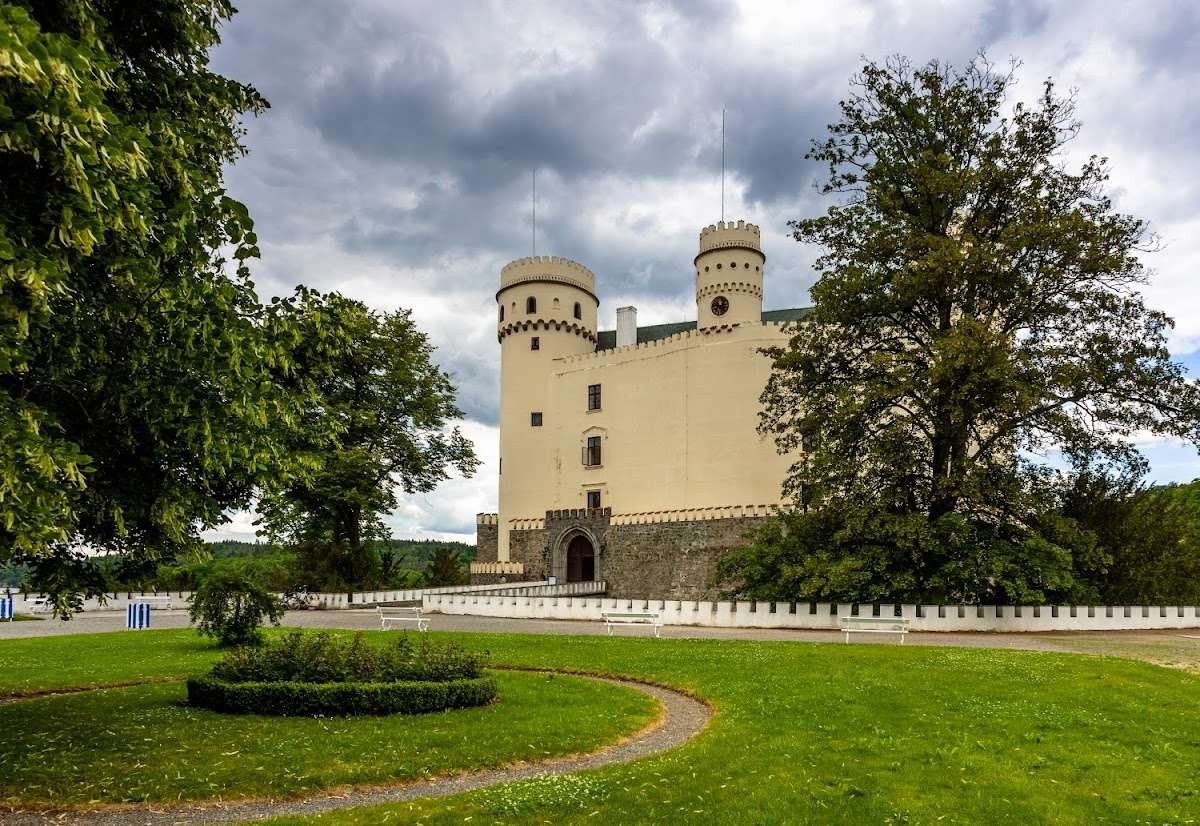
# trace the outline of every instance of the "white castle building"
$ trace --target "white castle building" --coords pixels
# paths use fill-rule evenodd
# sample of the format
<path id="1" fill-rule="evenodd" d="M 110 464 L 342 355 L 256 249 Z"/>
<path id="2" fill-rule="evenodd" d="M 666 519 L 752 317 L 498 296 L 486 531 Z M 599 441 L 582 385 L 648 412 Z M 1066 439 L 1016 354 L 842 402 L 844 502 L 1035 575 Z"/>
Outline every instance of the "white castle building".
<path id="1" fill-rule="evenodd" d="M 780 484 L 793 458 L 779 454 L 772 439 L 757 433 L 759 400 L 771 367 L 759 349 L 787 340 L 782 324 L 802 318 L 806 309 L 763 310 L 765 258 L 757 225 L 732 220 L 703 228 L 694 264 L 696 320 L 638 327 L 635 307 L 618 307 L 616 331 L 597 331 L 598 297 L 595 274 L 578 262 L 551 256 L 522 258 L 503 267 L 496 299 L 501 372 L 499 513 L 478 515 L 478 554 L 471 573 L 477 582 L 555 577 L 562 581 L 604 579 L 612 595 L 699 598 L 712 592 L 709 581 L 719 554 L 741 543 L 743 535 L 780 503 Z"/>

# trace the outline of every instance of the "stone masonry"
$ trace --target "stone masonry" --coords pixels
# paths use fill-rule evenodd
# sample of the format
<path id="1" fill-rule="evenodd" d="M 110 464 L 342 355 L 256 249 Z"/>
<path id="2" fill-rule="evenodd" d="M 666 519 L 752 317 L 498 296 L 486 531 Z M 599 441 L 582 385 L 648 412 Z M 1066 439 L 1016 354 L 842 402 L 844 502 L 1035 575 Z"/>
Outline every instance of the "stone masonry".
<path id="1" fill-rule="evenodd" d="M 572 537 L 581 534 L 590 540 L 596 552 L 596 577 L 608 583 L 608 596 L 635 599 L 655 598 L 696 600 L 717 599 L 720 590 L 711 585 L 720 556 L 747 543 L 746 536 L 765 521 L 765 515 L 614 524 L 608 509 L 547 511 L 544 522 L 538 519 L 537 526 L 510 531 L 510 560 L 523 564 L 522 580 L 541 580 L 553 575 L 566 581 L 566 547 Z M 479 560 L 495 560 L 495 528 L 480 524 Z M 472 583 L 485 584 L 501 580 L 489 574 L 473 574 Z"/>

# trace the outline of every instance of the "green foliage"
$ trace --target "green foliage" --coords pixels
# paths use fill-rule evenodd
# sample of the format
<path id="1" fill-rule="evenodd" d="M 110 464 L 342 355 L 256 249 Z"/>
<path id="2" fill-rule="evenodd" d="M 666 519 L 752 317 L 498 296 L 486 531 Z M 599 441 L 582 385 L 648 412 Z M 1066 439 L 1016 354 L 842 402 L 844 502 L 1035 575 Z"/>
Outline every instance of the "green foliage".
<path id="1" fill-rule="evenodd" d="M 418 714 L 484 705 L 497 697 L 497 685 L 491 677 L 440 682 L 412 682 L 366 683 L 358 682 L 304 683 L 300 682 L 230 683 L 211 678 L 194 678 L 187 681 L 188 700 L 191 705 L 219 712 L 298 716 Z"/>
<path id="2" fill-rule="evenodd" d="M 447 586 L 465 584 L 470 577 L 457 552 L 448 547 L 443 546 L 436 549 L 425 570 L 425 584 L 429 587 Z"/>
<path id="3" fill-rule="evenodd" d="M 294 436 L 293 451 L 312 459 L 310 470 L 266 491 L 256 506 L 272 540 L 300 544 L 302 555 L 324 554 L 344 584 L 366 581 L 381 561 L 368 540 L 384 540 L 389 534 L 381 518 L 398 506 L 397 492 L 429 492 L 454 469 L 469 476 L 478 464 L 470 442 L 448 423 L 461 416 L 450 379 L 432 360 L 433 348 L 405 310 L 378 314 L 359 302 L 337 296 L 302 292 L 296 301 L 282 304 L 302 328 L 319 320 L 341 331 L 340 345 L 317 357 L 304 353 L 303 340 L 298 342 L 297 361 L 310 367 L 317 387 L 303 418 L 327 425 L 312 432 L 301 430 Z M 337 433 L 335 439 L 324 438 L 329 430 Z"/>
<path id="4" fill-rule="evenodd" d="M 269 591 L 245 568 L 231 567 L 212 572 L 203 579 L 191 597 L 189 609 L 190 620 L 201 634 L 214 638 L 221 647 L 257 645 L 261 640 L 260 628 L 265 618 L 277 626 L 285 611 L 278 597 Z"/>
<path id="5" fill-rule="evenodd" d="M 1090 573 L 1089 577 L 1105 604 L 1124 605 L 1200 605 L 1200 480 L 1185 484 L 1143 488 L 1128 480 L 1113 480 L 1104 476 L 1082 475 L 1061 491 L 1061 513 L 1081 531 L 1092 537 L 1105 562 L 1103 567 Z"/>
<path id="6" fill-rule="evenodd" d="M 828 532 L 865 531 L 801 553 L 805 568 L 832 566 L 809 583 L 819 590 L 841 580 L 852 591 L 933 601 L 990 593 L 1015 597 L 1075 593 L 1080 566 L 1060 524 L 1041 532 L 1052 484 L 1035 457 L 1060 450 L 1076 470 L 1138 474 L 1146 466 L 1129 437 L 1144 431 L 1200 442 L 1200 389 L 1168 355 L 1169 317 L 1146 307 L 1137 289 L 1147 281 L 1138 254 L 1149 241 L 1143 221 L 1115 212 L 1105 190 L 1106 162 L 1092 157 L 1076 172 L 1066 168 L 1061 147 L 1079 133 L 1071 100 L 1057 97 L 1049 80 L 1034 105 L 1007 100 L 1014 81 L 979 59 L 960 71 L 936 62 L 917 68 L 899 58 L 865 65 L 826 140 L 815 142 L 809 157 L 829 165 L 823 192 L 841 197 L 824 215 L 791 222 L 796 240 L 821 246 L 813 312 L 794 327 L 789 344 L 768 350 L 774 367 L 763 397 L 762 431 L 774 435 L 780 450 L 798 453 L 783 490 L 801 511 L 812 505 L 835 509 L 839 523 Z M 885 561 L 858 558 L 857 548 L 886 546 Z"/>
<path id="7" fill-rule="evenodd" d="M 423 634 L 415 646 L 406 634 L 395 639 L 383 650 L 368 644 L 361 631 L 349 639 L 324 632 L 311 635 L 296 631 L 256 648 L 238 648 L 224 656 L 207 677 L 188 680 L 188 697 L 192 704 L 221 712 L 295 715 L 420 713 L 485 704 L 496 697 L 496 682 L 483 676 L 484 656 L 466 652 L 454 643 L 437 644 Z"/>
<path id="8" fill-rule="evenodd" d="M 73 576 L 86 561 L 78 547 L 165 561 L 199 547 L 198 531 L 223 522 L 228 509 L 247 505 L 257 486 L 288 470 L 294 459 L 280 437 L 296 425 L 305 385 L 290 354 L 299 335 L 291 317 L 260 306 L 245 263 L 259 253 L 247 208 L 223 192 L 222 169 L 243 154 L 241 118 L 268 105 L 254 89 L 210 72 L 208 50 L 218 43 L 218 26 L 234 12 L 228 0 L 169 0 L 158 4 L 53 0 L 33 4 L 0 2 L 0 270 L 0 546 L 3 557 L 47 569 L 59 613 L 69 615 L 79 589 L 92 594 L 95 580 Z M 325 331 L 305 329 L 306 348 L 320 348 Z"/>
<path id="9" fill-rule="evenodd" d="M 346 682 L 443 681 L 473 679 L 482 676 L 485 656 L 465 651 L 455 643 L 436 643 L 423 633 L 415 646 L 407 633 L 392 638 L 384 649 L 369 644 L 361 631 L 349 639 L 326 632 L 310 633 L 292 631 L 259 647 L 236 649 L 224 655 L 212 669 L 211 677 L 226 682 Z"/>
<path id="10" fill-rule="evenodd" d="M 811 512 L 787 512 L 767 521 L 753 533 L 747 546 L 726 554 L 718 563 L 717 580 L 732 584 L 730 594 L 756 600 L 810 602 L 1001 604 L 1087 603 L 1095 598 L 1095 591 L 1076 578 L 1075 561 L 1070 549 L 1030 532 L 948 514 L 931 521 L 921 514 L 895 514 L 830 506 Z"/>

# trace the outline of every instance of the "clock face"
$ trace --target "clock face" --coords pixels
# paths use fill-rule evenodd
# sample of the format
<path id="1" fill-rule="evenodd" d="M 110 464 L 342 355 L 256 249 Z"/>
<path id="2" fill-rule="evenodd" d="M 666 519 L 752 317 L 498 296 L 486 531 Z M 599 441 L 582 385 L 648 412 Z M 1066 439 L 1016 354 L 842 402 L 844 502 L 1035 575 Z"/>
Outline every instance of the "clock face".
<path id="1" fill-rule="evenodd" d="M 721 316 L 725 314 L 729 308 L 729 302 L 727 298 L 723 296 L 716 296 L 711 303 L 711 311 L 714 316 Z"/>

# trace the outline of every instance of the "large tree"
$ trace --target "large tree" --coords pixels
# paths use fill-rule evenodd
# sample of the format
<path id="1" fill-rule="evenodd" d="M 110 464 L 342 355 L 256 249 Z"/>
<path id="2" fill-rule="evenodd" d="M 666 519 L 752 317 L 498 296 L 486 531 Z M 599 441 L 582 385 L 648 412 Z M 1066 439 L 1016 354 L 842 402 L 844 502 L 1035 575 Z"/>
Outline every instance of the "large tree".
<path id="1" fill-rule="evenodd" d="M 34 583 L 55 593 L 60 611 L 70 612 L 76 589 L 98 587 L 80 550 L 125 552 L 132 563 L 148 565 L 197 544 L 197 530 L 222 522 L 225 509 L 246 504 L 258 484 L 287 462 L 279 433 L 294 415 L 287 347 L 276 341 L 289 319 L 266 317 L 243 264 L 259 252 L 246 208 L 223 192 L 222 169 L 242 154 L 240 118 L 267 105 L 253 88 L 210 72 L 207 53 L 218 41 L 218 25 L 234 11 L 227 0 L 0 0 L 0 365 L 0 558 L 26 557 L 33 565 Z"/>
<path id="2" fill-rule="evenodd" d="M 338 333 L 320 353 L 307 352 L 303 336 L 295 354 L 296 363 L 317 385 L 304 417 L 311 425 L 297 429 L 293 450 L 307 461 L 308 471 L 265 493 L 257 506 L 263 523 L 276 540 L 304 543 L 306 554 L 316 550 L 327 558 L 345 587 L 368 582 L 380 560 L 368 541 L 390 538 L 383 517 L 398 506 L 397 492 L 429 492 L 453 470 L 469 476 L 478 464 L 471 444 L 451 422 L 461 416 L 449 376 L 434 363 L 432 347 L 406 310 L 382 313 L 335 294 L 325 296 L 303 291 L 297 299 L 286 302 L 300 329 L 317 323 Z"/>
<path id="3" fill-rule="evenodd" d="M 1071 98 L 1059 96 L 1047 80 L 1034 103 L 1009 101 L 1015 78 L 979 59 L 960 69 L 937 62 L 918 67 L 896 58 L 863 67 L 826 138 L 814 143 L 809 155 L 829 170 L 822 191 L 838 199 L 823 215 L 790 222 L 796 240 L 821 247 L 812 314 L 796 326 L 788 346 L 772 349 L 773 371 L 764 395 L 763 427 L 784 451 L 800 451 L 783 488 L 799 505 L 819 505 L 828 524 L 803 557 L 804 565 L 829 554 L 818 588 L 851 569 L 859 579 L 851 591 L 876 598 L 1035 599 L 1071 590 L 1076 562 L 1061 532 L 1038 532 L 1053 476 L 1043 460 L 1058 451 L 1076 470 L 1138 472 L 1145 466 L 1130 438 L 1145 431 L 1200 442 L 1200 392 L 1166 351 L 1171 319 L 1145 305 L 1138 290 L 1148 279 L 1138 253 L 1153 244 L 1144 221 L 1116 212 L 1106 189 L 1106 160 L 1092 156 L 1073 168 L 1064 150 L 1079 132 Z M 725 571 L 734 577 L 748 569 L 734 564 Z"/>

